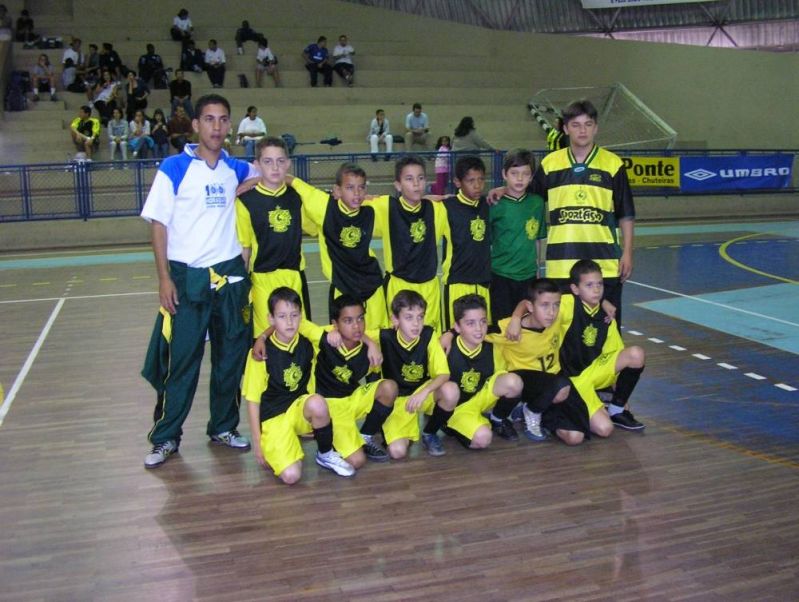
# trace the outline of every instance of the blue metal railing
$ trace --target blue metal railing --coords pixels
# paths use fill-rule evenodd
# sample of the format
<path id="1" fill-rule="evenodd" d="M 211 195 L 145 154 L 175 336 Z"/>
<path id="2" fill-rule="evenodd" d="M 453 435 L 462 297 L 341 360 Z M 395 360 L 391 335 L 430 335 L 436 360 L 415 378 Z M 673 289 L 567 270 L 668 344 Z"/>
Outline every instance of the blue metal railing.
<path id="1" fill-rule="evenodd" d="M 89 219 L 102 217 L 135 216 L 140 213 L 159 164 L 154 158 L 134 161 L 78 162 L 0 166 L 0 222 L 11 222 L 65 219 Z M 293 156 L 293 174 L 322 188 L 332 186 L 336 171 L 342 162 L 360 163 L 369 175 L 369 193 L 382 194 L 393 192 L 394 163 L 383 161 L 386 155 L 379 155 L 376 164 L 369 153 L 318 154 Z M 704 194 L 747 194 L 767 192 L 797 192 L 797 158 L 799 151 L 793 150 L 655 150 L 619 151 L 621 156 L 678 156 L 683 157 L 717 155 L 752 156 L 781 153 L 793 155 L 792 181 L 790 187 L 770 190 L 735 190 L 723 193 L 711 192 Z M 504 151 L 449 153 L 450 179 L 454 174 L 454 165 L 459 155 L 480 155 L 487 167 L 487 188 L 502 185 L 502 164 Z M 636 196 L 676 196 L 686 194 L 675 188 L 642 188 L 634 190 Z M 435 179 L 433 167 L 437 152 L 417 153 L 428 162 L 429 182 Z M 547 153 L 534 151 L 537 163 Z"/>

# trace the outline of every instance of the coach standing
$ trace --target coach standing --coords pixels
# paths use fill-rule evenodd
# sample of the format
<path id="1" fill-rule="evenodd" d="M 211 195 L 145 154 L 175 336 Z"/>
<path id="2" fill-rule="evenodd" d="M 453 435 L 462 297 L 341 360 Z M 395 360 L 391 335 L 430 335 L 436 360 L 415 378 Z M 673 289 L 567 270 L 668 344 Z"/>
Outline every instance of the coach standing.
<path id="1" fill-rule="evenodd" d="M 187 144 L 183 152 L 164 160 L 156 175 L 141 215 L 151 223 L 152 243 L 159 280 L 160 309 L 142 373 L 158 392 L 153 427 L 148 436 L 154 448 L 145 458 L 145 468 L 156 468 L 179 449 L 183 424 L 190 410 L 198 382 L 207 333 L 211 347 L 210 414 L 207 433 L 213 442 L 241 450 L 248 450 L 251 444 L 236 431 L 239 420 L 238 388 L 251 336 L 248 305 L 249 281 L 236 234 L 234 205 L 237 185 L 249 177 L 257 175 L 256 170 L 229 155 L 221 148 L 230 129 L 230 104 L 221 96 L 211 94 L 198 99 L 192 126 L 199 139 L 199 144 Z"/>

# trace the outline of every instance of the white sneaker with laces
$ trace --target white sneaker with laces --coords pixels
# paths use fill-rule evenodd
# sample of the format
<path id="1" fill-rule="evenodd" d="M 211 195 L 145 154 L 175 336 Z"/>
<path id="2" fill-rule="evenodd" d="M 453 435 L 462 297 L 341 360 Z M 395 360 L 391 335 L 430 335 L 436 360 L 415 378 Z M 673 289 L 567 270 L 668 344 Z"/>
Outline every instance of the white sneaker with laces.
<path id="1" fill-rule="evenodd" d="M 239 434 L 236 430 L 229 431 L 217 434 L 210 437 L 212 442 L 235 449 L 245 451 L 250 449 L 250 442 Z"/>
<path id="2" fill-rule="evenodd" d="M 541 428 L 541 414 L 533 412 L 528 408 L 526 404 L 522 404 L 522 410 L 524 422 L 524 433 L 527 438 L 532 441 L 544 441 L 548 439 L 548 437 Z"/>
<path id="3" fill-rule="evenodd" d="M 168 441 L 154 445 L 151 452 L 146 456 L 144 462 L 145 468 L 149 469 L 158 467 L 165 463 L 169 456 L 178 451 L 178 443 L 174 440 L 168 440 Z"/>
<path id="4" fill-rule="evenodd" d="M 332 449 L 324 454 L 317 451 L 316 456 L 316 463 L 326 469 L 333 471 L 339 476 L 350 477 L 354 475 L 356 471 L 354 467 L 342 458 L 340 454 Z"/>

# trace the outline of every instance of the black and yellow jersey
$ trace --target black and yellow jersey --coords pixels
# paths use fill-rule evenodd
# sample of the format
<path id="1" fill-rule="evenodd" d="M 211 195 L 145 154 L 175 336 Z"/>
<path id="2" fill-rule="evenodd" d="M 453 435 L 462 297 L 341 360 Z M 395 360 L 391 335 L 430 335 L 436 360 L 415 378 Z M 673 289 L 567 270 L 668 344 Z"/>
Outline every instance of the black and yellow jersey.
<path id="1" fill-rule="evenodd" d="M 555 128 L 551 128 L 547 133 L 547 148 L 551 151 L 558 150 L 569 146 L 569 137 L 563 132 Z"/>
<path id="2" fill-rule="evenodd" d="M 381 351 L 383 356 L 382 373 L 384 378 L 392 379 L 397 382 L 400 397 L 410 395 L 417 389 L 431 379 L 448 372 L 447 359 L 432 327 L 425 325 L 419 337 L 409 343 L 403 340 L 398 330 L 390 329 L 381 329 L 379 336 Z"/>
<path id="3" fill-rule="evenodd" d="M 560 363 L 566 376 L 577 376 L 601 355 L 613 353 L 625 348 L 615 321 L 605 323 L 606 314 L 600 305 L 590 308 L 573 295 L 564 293 L 561 298 L 560 313 L 561 318 L 560 322 L 563 339 L 560 351 Z"/>
<path id="4" fill-rule="evenodd" d="M 307 225 L 308 220 L 303 218 L 302 206 L 300 196 L 295 190 L 284 185 L 274 192 L 259 183 L 252 189 L 242 194 L 236 201 L 236 220 L 238 239 L 243 247 L 252 249 L 250 264 L 250 271 L 258 273 L 265 273 L 280 269 L 303 270 L 306 265 L 302 251 L 302 238 L 303 230 L 315 235 L 316 230 Z"/>
<path id="5" fill-rule="evenodd" d="M 387 274 L 393 274 L 409 282 L 418 283 L 428 282 L 436 277 L 438 260 L 436 247 L 437 241 L 441 238 L 446 217 L 444 207 L 427 199 L 422 199 L 420 204 L 413 206 L 401 197 L 382 196 L 368 201 L 363 205 L 373 207 L 375 212 L 375 234 L 383 238 L 384 267 Z"/>
<path id="6" fill-rule="evenodd" d="M 568 279 L 570 267 L 579 259 L 592 259 L 600 265 L 604 278 L 618 278 L 620 250 L 617 231 L 619 220 L 635 217 L 634 203 L 623 162 L 617 155 L 595 145 L 583 164 L 576 162 L 570 148 L 550 153 L 542 161 L 534 176 L 532 188 L 548 202 L 549 226 L 546 255 L 546 273 L 549 278 Z"/>
<path id="7" fill-rule="evenodd" d="M 473 350 L 468 349 L 461 337 L 457 336 L 453 342 L 447 360 L 451 381 L 457 384 L 461 392 L 459 404 L 467 401 L 483 388 L 484 384 L 497 372 L 506 370 L 506 365 L 499 347 L 485 341 Z"/>
<path id="8" fill-rule="evenodd" d="M 372 207 L 366 206 L 353 210 L 327 193 L 314 187 L 295 177 L 292 182 L 292 187 L 300 194 L 306 214 L 317 227 L 321 264 L 323 273 L 336 289 L 362 300 L 367 299 L 382 285 L 383 275 L 377 259 L 370 246 L 374 234 L 375 222 L 375 213 Z"/>
<path id="9" fill-rule="evenodd" d="M 312 381 L 314 354 L 314 347 L 306 337 L 297 333 L 290 343 L 282 343 L 273 333 L 266 341 L 267 361 L 256 361 L 249 355 L 242 385 L 242 393 L 247 400 L 260 404 L 260 418 L 261 422 L 285 412 L 297 398 L 308 393 L 313 387 Z"/>
<path id="10" fill-rule="evenodd" d="M 469 199 L 460 190 L 456 196 L 447 197 L 442 202 L 446 210 L 446 219 L 443 232 L 442 261 L 443 283 L 448 284 L 476 284 L 488 286 L 491 280 L 491 248 L 489 227 L 489 207 L 484 197 L 476 201 Z"/>
<path id="11" fill-rule="evenodd" d="M 558 317 L 549 328 L 541 329 L 522 327 L 519 341 L 511 341 L 506 338 L 505 334 L 511 318 L 500 320 L 498 324 L 490 328 L 490 333 L 485 339 L 501 349 L 508 370 L 535 370 L 555 374 L 559 373 L 561 369 L 559 354 L 562 338 L 562 332 L 560 322 L 561 311 Z"/>

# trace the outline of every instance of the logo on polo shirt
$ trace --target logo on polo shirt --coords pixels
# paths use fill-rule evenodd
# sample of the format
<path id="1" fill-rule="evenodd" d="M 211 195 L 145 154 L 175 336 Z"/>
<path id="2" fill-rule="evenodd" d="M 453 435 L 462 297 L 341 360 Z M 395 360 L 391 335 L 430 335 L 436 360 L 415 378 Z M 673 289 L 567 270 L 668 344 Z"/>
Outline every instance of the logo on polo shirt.
<path id="1" fill-rule="evenodd" d="M 225 187 L 224 183 L 212 183 L 205 186 L 205 190 L 206 198 L 205 197 L 206 208 L 210 209 L 213 208 L 224 208 L 227 204 L 227 196 L 225 193 Z"/>

